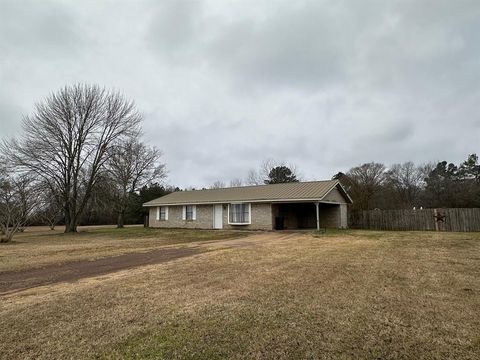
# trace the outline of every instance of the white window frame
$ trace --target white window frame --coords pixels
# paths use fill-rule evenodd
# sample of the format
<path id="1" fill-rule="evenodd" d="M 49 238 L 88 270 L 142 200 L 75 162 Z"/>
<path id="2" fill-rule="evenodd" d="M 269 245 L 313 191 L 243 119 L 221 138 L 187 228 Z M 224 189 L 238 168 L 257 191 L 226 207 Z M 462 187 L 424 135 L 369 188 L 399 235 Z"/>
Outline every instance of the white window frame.
<path id="1" fill-rule="evenodd" d="M 235 202 L 237 203 L 232 203 L 228 204 L 227 218 L 229 226 L 230 225 L 250 225 L 251 223 L 251 215 L 252 217 L 251 208 L 251 203 Z M 230 219 L 230 209 L 231 205 L 237 205 L 239 204 L 243 204 L 248 205 L 248 222 L 236 223 L 238 222 L 231 222 Z"/>
<path id="2" fill-rule="evenodd" d="M 159 221 L 167 221 L 168 219 L 168 210 L 169 210 L 168 206 L 161 206 L 157 207 L 157 213 L 156 220 Z M 164 208 L 165 210 L 165 218 L 163 219 L 161 219 L 161 208 Z"/>
<path id="3" fill-rule="evenodd" d="M 196 205 L 184 205 L 182 208 L 182 220 L 187 221 L 196 221 Z M 187 214 L 186 210 L 187 206 L 191 206 L 192 208 L 192 219 L 187 219 Z"/>

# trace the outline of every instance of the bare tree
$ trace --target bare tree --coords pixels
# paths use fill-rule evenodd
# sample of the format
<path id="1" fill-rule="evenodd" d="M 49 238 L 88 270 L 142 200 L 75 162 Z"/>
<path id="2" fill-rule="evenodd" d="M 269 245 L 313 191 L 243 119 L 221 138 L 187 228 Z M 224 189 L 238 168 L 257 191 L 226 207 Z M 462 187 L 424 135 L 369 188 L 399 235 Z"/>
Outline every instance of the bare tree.
<path id="1" fill-rule="evenodd" d="M 248 185 L 259 185 L 263 184 L 263 180 L 261 176 L 256 170 L 252 169 L 250 169 L 245 180 L 245 183 Z"/>
<path id="2" fill-rule="evenodd" d="M 157 182 L 166 177 L 166 171 L 165 164 L 160 163 L 161 152 L 154 147 L 150 148 L 136 140 L 132 140 L 111 148 L 107 167 L 111 183 L 115 186 L 114 197 L 115 206 L 118 214 L 117 227 L 123 229 L 125 220 L 125 213 L 128 206 L 131 195 L 144 186 L 154 181 Z"/>
<path id="3" fill-rule="evenodd" d="M 385 174 L 386 186 L 391 188 L 395 198 L 396 208 L 410 208 L 414 206 L 420 195 L 424 181 L 424 175 L 421 167 L 415 166 L 414 162 L 407 162 L 402 164 L 393 164 Z"/>
<path id="4" fill-rule="evenodd" d="M 280 162 L 272 158 L 270 158 L 263 160 L 263 161 L 258 172 L 258 173 L 261 178 L 261 183 L 264 184 L 266 180 L 270 179 L 269 178 L 269 175 L 272 170 L 273 169 L 278 166 L 284 166 L 285 164 L 284 162 Z"/>
<path id="5" fill-rule="evenodd" d="M 23 134 L 21 138 L 3 142 L 2 150 L 20 171 L 26 172 L 51 182 L 60 190 L 66 227 L 64 232 L 76 232 L 79 219 L 88 201 L 99 174 L 107 161 L 111 147 L 139 134 L 140 115 L 137 111 L 133 102 L 116 92 L 108 91 L 97 86 L 79 84 L 72 86 L 67 86 L 46 98 L 43 102 L 36 104 L 34 112 L 23 119 Z"/>
<path id="6" fill-rule="evenodd" d="M 60 191 L 51 183 L 46 181 L 41 181 L 36 188 L 36 190 L 39 194 L 38 201 L 38 208 L 36 212 L 36 217 L 44 223 L 45 223 L 49 226 L 50 230 L 54 230 L 56 225 L 60 220 L 62 216 L 63 211 L 62 206 L 62 199 Z"/>
<path id="7" fill-rule="evenodd" d="M 225 188 L 226 186 L 224 182 L 219 180 L 216 181 L 208 188 L 212 189 L 216 189 Z"/>
<path id="8" fill-rule="evenodd" d="M 242 179 L 238 178 L 234 178 L 236 179 L 232 179 L 229 184 L 229 187 L 239 187 L 243 186 L 243 182 Z"/>
<path id="9" fill-rule="evenodd" d="M 371 200 L 377 191 L 382 185 L 384 181 L 386 168 L 383 164 L 371 162 L 372 163 L 366 163 L 350 169 L 347 174 L 351 184 L 351 193 L 354 200 L 354 205 L 361 209 L 369 209 L 372 204 Z"/>
<path id="10" fill-rule="evenodd" d="M 10 242 L 16 232 L 21 231 L 26 226 L 35 207 L 37 199 L 32 185 L 33 183 L 32 179 L 26 175 L 15 175 L 3 173 L 3 175 L 0 179 L 0 227 L 2 235 L 0 242 Z"/>

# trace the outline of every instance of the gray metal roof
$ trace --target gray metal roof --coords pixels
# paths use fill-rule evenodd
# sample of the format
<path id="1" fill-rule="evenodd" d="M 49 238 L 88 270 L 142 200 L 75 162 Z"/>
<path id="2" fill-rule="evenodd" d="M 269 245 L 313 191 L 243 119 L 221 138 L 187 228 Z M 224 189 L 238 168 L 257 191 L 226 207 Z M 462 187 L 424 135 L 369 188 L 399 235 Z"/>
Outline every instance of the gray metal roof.
<path id="1" fill-rule="evenodd" d="M 319 181 L 263 185 L 200 190 L 182 191 L 175 192 L 145 203 L 143 206 L 175 205 L 196 204 L 207 204 L 237 202 L 269 202 L 292 201 L 304 201 L 311 200 L 320 201 L 333 189 L 337 187 L 346 198 L 346 202 L 351 203 L 351 199 L 337 180 L 328 180 L 324 181 Z"/>

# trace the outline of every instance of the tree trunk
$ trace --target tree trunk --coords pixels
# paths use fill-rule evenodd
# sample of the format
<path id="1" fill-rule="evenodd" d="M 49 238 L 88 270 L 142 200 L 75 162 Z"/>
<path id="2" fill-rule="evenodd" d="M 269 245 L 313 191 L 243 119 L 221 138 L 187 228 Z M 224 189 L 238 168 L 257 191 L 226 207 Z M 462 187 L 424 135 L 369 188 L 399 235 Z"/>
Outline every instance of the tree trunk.
<path id="1" fill-rule="evenodd" d="M 68 201 L 65 207 L 65 233 L 77 233 L 78 217 L 76 211 L 76 201 L 73 199 Z"/>
<path id="2" fill-rule="evenodd" d="M 0 243 L 8 243 L 12 241 L 15 231 L 14 229 L 7 229 L 4 231 L 4 235 L 1 237 L 0 238 Z"/>
<path id="3" fill-rule="evenodd" d="M 77 231 L 77 225 L 75 221 L 70 221 L 69 225 L 67 227 L 66 225 L 65 233 L 76 233 Z"/>
<path id="4" fill-rule="evenodd" d="M 117 228 L 124 228 L 124 224 L 125 212 L 126 211 L 122 210 L 118 212 Z"/>
<path id="5" fill-rule="evenodd" d="M 65 215 L 65 233 L 73 233 L 77 232 L 77 220 L 76 216 L 71 214 L 68 211 Z"/>
<path id="6" fill-rule="evenodd" d="M 12 229 L 11 228 L 8 232 L 7 230 L 6 238 L 6 242 L 11 242 L 13 238 L 14 234 L 16 230 Z"/>
<path id="7" fill-rule="evenodd" d="M 64 208 L 64 213 L 65 231 L 63 232 L 67 233 L 70 226 L 71 221 L 70 217 L 70 213 L 67 202 L 66 201 Z"/>

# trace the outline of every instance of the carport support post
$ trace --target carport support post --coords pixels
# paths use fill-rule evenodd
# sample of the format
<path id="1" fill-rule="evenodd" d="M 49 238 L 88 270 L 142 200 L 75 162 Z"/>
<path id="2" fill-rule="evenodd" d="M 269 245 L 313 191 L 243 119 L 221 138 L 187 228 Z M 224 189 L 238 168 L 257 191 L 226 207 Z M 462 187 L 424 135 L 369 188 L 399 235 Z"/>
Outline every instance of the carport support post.
<path id="1" fill-rule="evenodd" d="M 320 227 L 319 214 L 319 202 L 315 202 L 316 210 L 316 217 L 317 231 L 320 231 Z"/>

